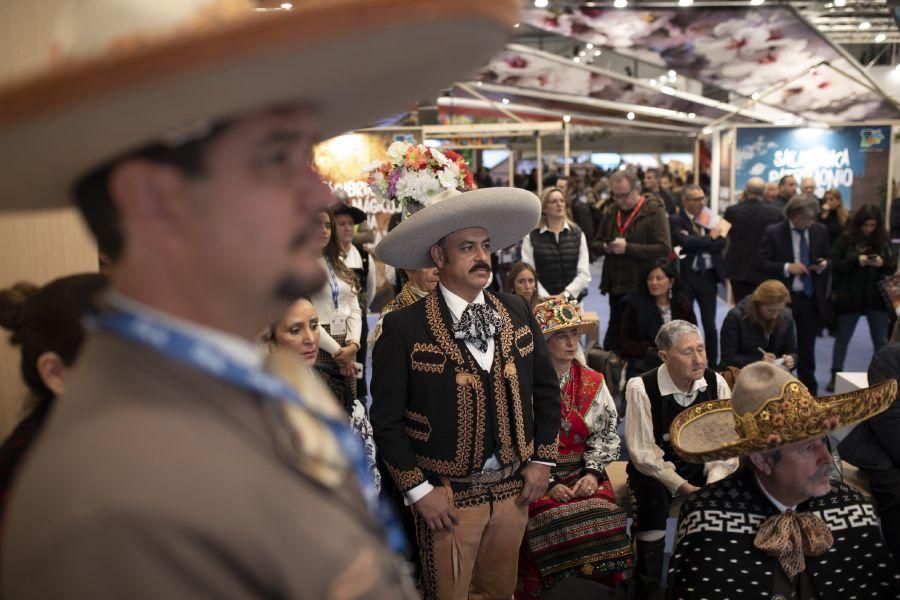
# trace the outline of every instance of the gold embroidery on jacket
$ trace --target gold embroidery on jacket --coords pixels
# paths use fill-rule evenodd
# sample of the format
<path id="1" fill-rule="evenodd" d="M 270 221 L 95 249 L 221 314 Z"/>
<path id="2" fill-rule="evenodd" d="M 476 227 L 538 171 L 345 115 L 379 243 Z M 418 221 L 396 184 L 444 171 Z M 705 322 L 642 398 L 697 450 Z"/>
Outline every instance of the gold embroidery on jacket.
<path id="1" fill-rule="evenodd" d="M 434 344 L 422 343 L 416 342 L 413 347 L 410 357 L 410 362 L 411 366 L 414 370 L 428 373 L 437 374 L 443 373 L 447 358 L 445 354 L 440 347 Z"/>
<path id="2" fill-rule="evenodd" d="M 397 484 L 401 491 L 407 491 L 425 481 L 424 475 L 418 467 L 408 470 L 402 471 L 386 461 L 384 462 L 389 472 Z"/>
<path id="3" fill-rule="evenodd" d="M 524 326 L 517 329 L 514 336 L 514 344 L 521 357 L 525 357 L 532 353 L 534 348 L 534 340 L 532 332 L 528 326 Z"/>
<path id="4" fill-rule="evenodd" d="M 432 430 L 429 419 L 426 415 L 412 411 L 407 410 L 405 414 L 407 420 L 420 425 L 422 427 L 416 428 L 409 423 L 407 423 L 404 429 L 407 436 L 411 438 L 416 439 L 423 442 L 427 442 L 430 437 Z"/>

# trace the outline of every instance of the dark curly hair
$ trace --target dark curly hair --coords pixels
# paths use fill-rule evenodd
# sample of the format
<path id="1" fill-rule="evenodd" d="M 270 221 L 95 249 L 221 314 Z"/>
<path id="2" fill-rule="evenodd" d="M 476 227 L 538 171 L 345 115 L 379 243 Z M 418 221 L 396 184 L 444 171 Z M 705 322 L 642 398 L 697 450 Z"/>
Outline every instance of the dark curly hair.
<path id="1" fill-rule="evenodd" d="M 37 369 L 37 361 L 44 352 L 55 352 L 67 366 L 73 364 L 84 339 L 84 330 L 81 324 L 81 317 L 89 310 L 96 296 L 106 285 L 106 277 L 98 273 L 85 273 L 58 278 L 42 287 L 22 282 L 0 292 L 0 326 L 11 332 L 10 343 L 20 347 L 22 377 L 29 389 L 42 401 L 52 400 L 54 394 L 44 383 Z"/>

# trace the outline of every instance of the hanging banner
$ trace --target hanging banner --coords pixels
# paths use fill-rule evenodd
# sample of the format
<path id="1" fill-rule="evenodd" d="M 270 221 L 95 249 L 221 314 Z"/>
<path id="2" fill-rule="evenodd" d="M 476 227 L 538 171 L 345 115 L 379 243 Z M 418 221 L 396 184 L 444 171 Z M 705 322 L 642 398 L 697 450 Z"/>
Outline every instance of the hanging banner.
<path id="1" fill-rule="evenodd" d="M 743 189 L 750 177 L 760 177 L 767 181 L 777 181 L 786 174 L 794 176 L 799 186 L 802 177 L 814 177 L 816 184 L 816 195 L 821 198 L 826 190 L 839 189 L 846 208 L 852 211 L 864 204 L 876 204 L 883 208 L 887 197 L 891 136 L 891 125 L 864 125 L 827 128 L 796 128 L 782 127 L 737 129 L 735 160 L 735 185 L 738 190 Z"/>

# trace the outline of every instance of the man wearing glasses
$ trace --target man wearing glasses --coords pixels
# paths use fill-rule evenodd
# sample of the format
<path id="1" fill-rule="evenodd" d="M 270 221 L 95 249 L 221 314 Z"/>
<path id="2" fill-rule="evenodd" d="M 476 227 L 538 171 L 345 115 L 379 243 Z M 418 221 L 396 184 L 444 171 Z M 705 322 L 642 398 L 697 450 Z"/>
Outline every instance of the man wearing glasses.
<path id="1" fill-rule="evenodd" d="M 625 294 L 638 291 L 640 284 L 640 274 L 654 261 L 668 256 L 672 247 L 667 213 L 661 201 L 654 196 L 642 196 L 640 183 L 636 176 L 626 171 L 618 171 L 609 177 L 614 202 L 607 206 L 598 237 L 601 242 L 601 250 L 605 256 L 600 288 L 601 292 L 609 296 L 610 318 L 603 344 L 606 350 L 619 350 L 619 326 L 623 311 L 621 301 Z"/>

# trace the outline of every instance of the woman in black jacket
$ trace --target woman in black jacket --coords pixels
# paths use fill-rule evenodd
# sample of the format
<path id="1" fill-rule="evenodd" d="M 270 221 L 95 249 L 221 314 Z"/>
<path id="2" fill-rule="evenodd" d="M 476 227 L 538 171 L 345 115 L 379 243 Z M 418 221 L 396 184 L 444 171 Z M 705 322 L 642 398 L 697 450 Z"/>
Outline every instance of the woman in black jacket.
<path id="1" fill-rule="evenodd" d="M 881 209 L 874 205 L 863 205 L 855 214 L 847 231 L 837 239 L 832 248 L 833 293 L 838 322 L 833 351 L 831 378 L 826 390 L 833 393 L 835 374 L 843 369 L 849 343 L 860 316 L 865 315 L 868 322 L 874 353 L 887 343 L 889 320 L 888 308 L 877 285 L 880 280 L 894 273 L 896 269 L 896 261 L 884 225 L 884 217 Z"/>
<path id="2" fill-rule="evenodd" d="M 619 338 L 621 355 L 628 363 L 626 374 L 627 379 L 635 377 L 662 364 L 655 346 L 655 338 L 661 326 L 669 321 L 679 319 L 696 324 L 696 319 L 691 302 L 678 293 L 676 275 L 673 267 L 666 259 L 660 259 L 654 263 L 641 275 L 641 291 L 625 296 L 622 301 L 624 306 Z"/>
<path id="3" fill-rule="evenodd" d="M 778 280 L 768 280 L 761 283 L 752 294 L 746 297 L 728 312 L 723 323 L 720 335 L 722 357 L 721 368 L 733 367 L 742 368 L 750 363 L 762 360 L 780 365 L 789 370 L 795 367 L 797 352 L 796 332 L 791 311 L 785 306 L 790 300 L 790 294 L 785 285 Z"/>

